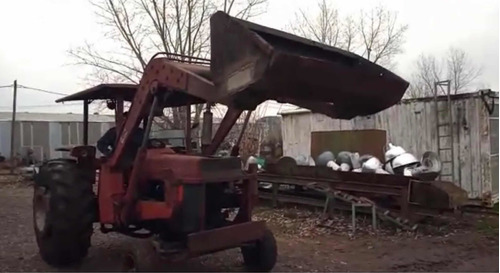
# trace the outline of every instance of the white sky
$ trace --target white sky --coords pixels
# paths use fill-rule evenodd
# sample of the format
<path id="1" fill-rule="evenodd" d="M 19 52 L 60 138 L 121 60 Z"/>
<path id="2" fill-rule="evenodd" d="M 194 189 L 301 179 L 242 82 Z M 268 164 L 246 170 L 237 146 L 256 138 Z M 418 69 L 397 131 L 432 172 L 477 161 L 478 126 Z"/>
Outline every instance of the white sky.
<path id="1" fill-rule="evenodd" d="M 80 45 L 85 41 L 98 42 L 103 40 L 101 28 L 96 22 L 92 7 L 87 0 L 0 0 L 0 86 L 10 84 L 17 78 L 19 84 L 64 93 L 72 93 L 87 88 L 82 79 L 86 74 L 86 68 L 72 65 L 67 53 L 68 48 Z M 341 14 L 357 13 L 363 8 L 367 9 L 380 3 L 399 13 L 400 21 L 409 25 L 404 52 L 396 58 L 397 64 L 395 72 L 408 80 L 413 68 L 413 63 L 420 53 L 434 54 L 438 56 L 444 54 L 450 46 L 459 47 L 466 51 L 475 63 L 483 67 L 483 74 L 479 82 L 484 87 L 499 90 L 499 5 L 497 0 L 388 0 L 384 1 L 364 0 L 348 0 L 338 1 L 332 0 Z M 294 17 L 294 13 L 299 9 L 315 8 L 315 1 L 295 0 L 269 0 L 267 13 L 253 19 L 254 22 L 278 29 L 284 29 Z M 43 112 L 81 112 L 81 107 L 73 105 L 57 106 L 53 103 L 57 96 L 21 89 L 18 92 L 18 111 Z M 10 111 L 12 103 L 12 89 L 0 88 L 0 111 Z"/>

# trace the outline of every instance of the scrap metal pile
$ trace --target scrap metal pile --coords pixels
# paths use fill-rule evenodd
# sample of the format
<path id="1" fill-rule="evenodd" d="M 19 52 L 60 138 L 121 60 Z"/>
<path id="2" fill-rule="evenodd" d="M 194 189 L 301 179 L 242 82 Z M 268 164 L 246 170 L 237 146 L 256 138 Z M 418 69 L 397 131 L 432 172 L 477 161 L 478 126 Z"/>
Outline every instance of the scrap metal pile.
<path id="1" fill-rule="evenodd" d="M 383 163 L 375 156 L 367 154 L 360 156 L 358 152 L 351 152 L 345 151 L 339 152 L 336 157 L 332 151 L 326 151 L 320 154 L 314 162 L 310 157 L 309 160 L 304 160 L 305 157 L 301 156 L 295 158 L 297 165 L 322 166 L 326 166 L 336 171 L 349 171 L 356 172 L 401 175 L 422 178 L 428 180 L 435 180 L 439 175 L 441 171 L 441 163 L 437 154 L 430 151 L 425 152 L 420 160 L 412 154 L 408 152 L 400 146 L 396 146 L 389 143 Z"/>
<path id="2" fill-rule="evenodd" d="M 375 156 L 368 154 L 361 155 L 357 152 L 341 151 L 336 155 L 330 151 L 325 151 L 318 156 L 315 161 L 311 156 L 300 155 L 294 158 L 285 156 L 278 160 L 282 165 L 286 160 L 290 165 L 296 164 L 296 166 L 315 166 L 328 167 L 335 171 L 362 173 L 371 173 L 393 175 L 400 175 L 430 181 L 435 180 L 440 176 L 442 165 L 437 153 L 430 151 L 426 151 L 422 156 L 420 160 L 414 155 L 408 152 L 403 148 L 389 143 L 383 162 Z M 244 168 L 248 169 L 249 164 L 257 164 L 260 171 L 265 171 L 265 166 L 266 162 L 261 158 L 250 156 L 247 161 Z M 259 183 L 262 188 L 270 188 L 272 184 L 266 183 Z"/>
<path id="3" fill-rule="evenodd" d="M 355 152 L 339 152 L 336 156 L 328 151 L 320 153 L 314 161 L 311 157 L 299 156 L 295 158 L 285 156 L 276 161 L 270 160 L 264 163 L 258 174 L 258 181 L 263 194 L 263 198 L 272 198 L 274 204 L 278 202 L 295 202 L 307 204 L 313 204 L 310 198 L 314 198 L 313 193 L 318 191 L 316 186 L 320 186 L 332 193 L 348 194 L 357 198 L 368 200 L 383 212 L 388 211 L 396 213 L 400 219 L 406 219 L 411 223 L 415 223 L 427 216 L 433 216 L 462 207 L 467 201 L 467 192 L 451 181 L 442 181 L 437 179 L 441 171 L 441 163 L 437 155 L 432 152 L 426 152 L 420 160 L 401 147 L 390 144 L 384 155 L 384 164 L 376 156 L 366 155 L 360 155 Z M 246 163 L 259 163 L 256 158 L 251 157 Z M 288 191 L 291 185 L 293 192 Z M 272 187 L 272 192 L 269 197 L 269 191 Z"/>

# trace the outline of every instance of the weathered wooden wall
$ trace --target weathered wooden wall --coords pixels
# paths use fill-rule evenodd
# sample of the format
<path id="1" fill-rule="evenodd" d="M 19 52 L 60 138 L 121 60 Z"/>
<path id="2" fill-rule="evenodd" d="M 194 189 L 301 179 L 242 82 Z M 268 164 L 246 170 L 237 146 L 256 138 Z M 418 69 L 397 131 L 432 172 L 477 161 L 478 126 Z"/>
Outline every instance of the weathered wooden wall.
<path id="1" fill-rule="evenodd" d="M 307 111 L 301 111 L 282 113 L 283 119 L 283 142 L 284 154 L 288 156 L 311 155 L 311 132 L 340 130 L 379 129 L 387 130 L 387 141 L 400 146 L 419 157 L 426 151 L 437 151 L 437 125 L 435 107 L 433 99 L 418 99 L 404 101 L 390 108 L 371 116 L 355 118 L 351 120 L 340 120 L 332 119 L 320 114 L 314 114 Z M 469 192 L 469 198 L 481 198 L 484 194 L 492 192 L 492 188 L 498 189 L 498 186 L 492 187 L 492 182 L 498 184 L 498 181 L 492 181 L 490 158 L 491 151 L 490 144 L 489 113 L 479 95 L 472 94 L 468 96 L 454 96 L 452 100 L 453 131 L 454 141 L 453 145 L 454 155 L 454 182 Z M 440 113 L 439 119 L 441 123 L 447 120 L 447 113 Z M 441 160 L 446 160 L 452 156 L 450 152 Z M 445 101 L 443 97 L 439 102 L 439 109 Z M 452 180 L 448 176 L 446 180 Z"/>

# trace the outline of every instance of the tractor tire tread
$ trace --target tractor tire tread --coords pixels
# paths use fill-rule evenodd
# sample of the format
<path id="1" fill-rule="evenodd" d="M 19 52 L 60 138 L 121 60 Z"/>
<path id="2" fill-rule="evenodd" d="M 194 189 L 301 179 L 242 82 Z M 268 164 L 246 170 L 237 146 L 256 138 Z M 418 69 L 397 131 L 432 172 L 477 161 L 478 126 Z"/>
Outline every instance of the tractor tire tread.
<path id="1" fill-rule="evenodd" d="M 43 259 L 49 264 L 57 267 L 68 266 L 80 262 L 87 254 L 90 246 L 96 209 L 94 194 L 92 188 L 92 182 L 85 178 L 84 171 L 80 170 L 74 160 L 60 159 L 48 161 L 40 170 L 40 174 L 35 182 L 35 186 L 43 186 L 47 188 L 50 193 L 49 206 L 50 207 L 46 217 L 46 226 L 50 227 L 49 236 L 46 234 L 37 234 L 40 253 Z"/>
<path id="2" fill-rule="evenodd" d="M 242 253 L 244 261 L 246 267 L 252 271 L 257 272 L 267 272 L 271 271 L 276 263 L 277 257 L 277 246 L 276 241 L 272 232 L 267 228 L 262 238 L 255 243 L 255 245 L 242 247 Z"/>

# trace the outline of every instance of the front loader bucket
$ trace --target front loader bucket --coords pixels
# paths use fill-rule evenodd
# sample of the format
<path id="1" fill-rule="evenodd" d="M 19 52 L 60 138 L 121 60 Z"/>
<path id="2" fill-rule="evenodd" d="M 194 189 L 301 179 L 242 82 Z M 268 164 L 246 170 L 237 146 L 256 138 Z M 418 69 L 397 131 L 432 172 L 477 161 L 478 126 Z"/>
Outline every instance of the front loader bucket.
<path id="1" fill-rule="evenodd" d="M 263 101 L 270 99 L 298 105 L 336 118 L 349 119 L 359 115 L 373 114 L 396 104 L 402 97 L 408 86 L 407 82 L 393 73 L 355 54 L 308 40 L 283 32 L 234 18 L 222 12 L 217 12 L 211 18 L 211 71 L 219 100 L 247 109 L 251 109 Z"/>

